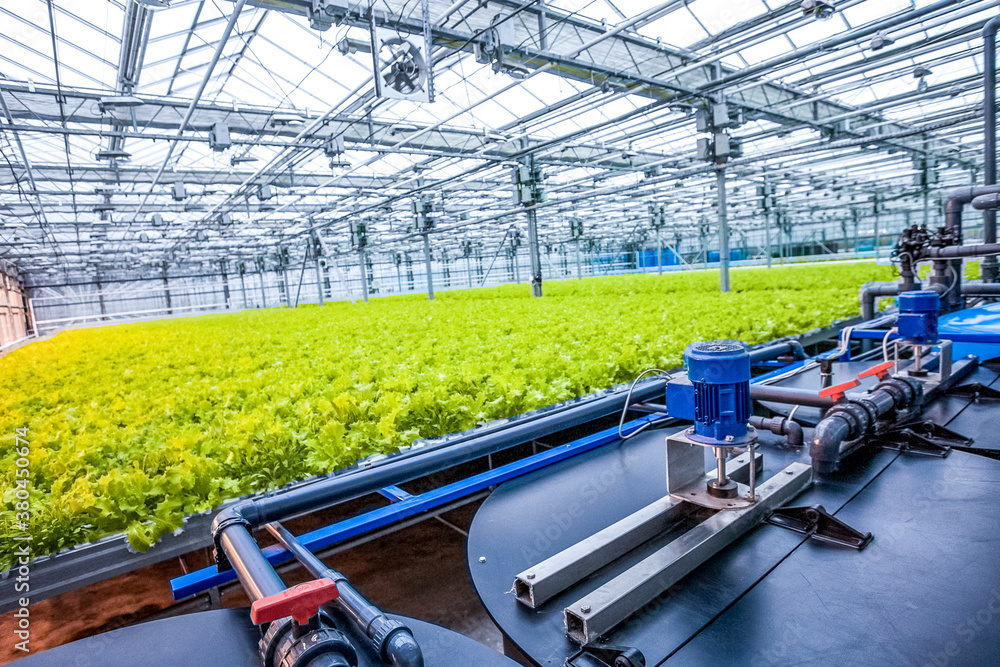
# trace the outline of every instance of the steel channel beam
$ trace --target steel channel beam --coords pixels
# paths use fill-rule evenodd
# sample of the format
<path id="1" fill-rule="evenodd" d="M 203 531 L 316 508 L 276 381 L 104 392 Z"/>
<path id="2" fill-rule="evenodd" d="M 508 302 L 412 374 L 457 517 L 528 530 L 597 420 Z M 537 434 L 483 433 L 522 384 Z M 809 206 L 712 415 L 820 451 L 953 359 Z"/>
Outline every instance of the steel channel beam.
<path id="1" fill-rule="evenodd" d="M 664 531 L 686 510 L 683 501 L 665 496 L 602 530 L 516 575 L 514 585 L 516 599 L 532 608 L 536 608 L 567 588 Z M 727 462 L 726 468 L 728 477 L 736 476 L 749 469 L 749 454 L 745 453 Z M 755 457 L 758 472 L 762 472 L 762 455 L 758 453 Z M 717 468 L 709 474 L 717 475 Z"/>
<path id="2" fill-rule="evenodd" d="M 720 511 L 597 589 L 564 609 L 565 628 L 569 638 L 581 644 L 589 644 L 644 606 L 765 518 L 772 511 L 790 500 L 807 487 L 811 480 L 811 468 L 807 465 L 795 461 L 759 487 L 760 499 L 753 507 L 742 510 Z"/>

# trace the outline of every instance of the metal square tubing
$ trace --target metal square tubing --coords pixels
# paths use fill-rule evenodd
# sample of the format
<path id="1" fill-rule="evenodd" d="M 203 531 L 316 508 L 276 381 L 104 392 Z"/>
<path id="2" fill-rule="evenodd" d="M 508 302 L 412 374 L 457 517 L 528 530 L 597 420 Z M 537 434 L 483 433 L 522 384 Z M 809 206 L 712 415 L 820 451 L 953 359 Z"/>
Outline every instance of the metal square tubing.
<path id="1" fill-rule="evenodd" d="M 567 635 L 580 644 L 590 643 L 644 606 L 748 530 L 760 522 L 772 511 L 790 500 L 805 488 L 811 480 L 810 466 L 795 462 L 760 486 L 760 501 L 751 508 L 718 512 L 594 591 L 564 609 L 564 618 Z"/>
<path id="2" fill-rule="evenodd" d="M 621 556 L 661 533 L 686 510 L 683 501 L 665 496 L 602 530 L 516 575 L 514 585 L 516 599 L 535 609 L 559 593 Z M 749 454 L 745 453 L 726 463 L 727 475 L 731 477 L 749 469 Z M 698 447 L 696 453 L 701 457 L 699 475 L 704 474 L 703 448 Z M 758 470 L 762 469 L 762 457 L 759 453 L 755 456 Z M 710 474 L 716 476 L 717 469 Z"/>

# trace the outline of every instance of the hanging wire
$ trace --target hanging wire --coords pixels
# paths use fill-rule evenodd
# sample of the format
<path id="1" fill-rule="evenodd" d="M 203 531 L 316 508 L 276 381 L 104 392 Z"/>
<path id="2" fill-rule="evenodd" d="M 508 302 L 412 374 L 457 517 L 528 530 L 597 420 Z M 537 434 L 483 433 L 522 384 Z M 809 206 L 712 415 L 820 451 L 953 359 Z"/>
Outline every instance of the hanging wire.
<path id="1" fill-rule="evenodd" d="M 645 430 L 651 426 L 652 422 L 644 424 L 628 435 L 624 435 L 622 432 L 625 416 L 629 408 L 632 393 L 638 381 L 646 375 L 654 372 L 659 373 L 669 380 L 673 377 L 666 371 L 656 368 L 650 368 L 639 374 L 632 382 L 628 391 L 621 415 L 618 427 L 618 435 L 623 440 L 627 440 Z"/>

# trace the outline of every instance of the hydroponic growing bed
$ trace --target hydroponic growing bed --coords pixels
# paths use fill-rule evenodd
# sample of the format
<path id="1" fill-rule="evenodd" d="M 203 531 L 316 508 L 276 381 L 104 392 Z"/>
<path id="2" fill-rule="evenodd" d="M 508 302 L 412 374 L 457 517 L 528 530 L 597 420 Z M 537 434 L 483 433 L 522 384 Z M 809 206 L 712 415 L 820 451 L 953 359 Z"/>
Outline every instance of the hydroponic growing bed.
<path id="1" fill-rule="evenodd" d="M 524 412 L 627 381 L 648 367 L 670 368 L 679 365 L 684 346 L 692 340 L 734 338 L 756 343 L 822 326 L 858 313 L 857 288 L 864 281 L 891 279 L 893 269 L 869 264 L 840 264 L 733 271 L 733 293 L 719 294 L 717 272 L 622 276 L 545 284 L 546 297 L 534 300 L 526 285 L 442 293 L 431 303 L 422 295 L 377 299 L 367 304 L 336 303 L 293 310 L 281 308 L 66 331 L 0 358 L 0 468 L 5 480 L 15 480 L 15 428 L 29 427 L 33 556 L 38 556 L 116 532 L 125 532 L 134 548 L 143 549 L 182 525 L 184 515 L 209 509 L 229 499 L 343 467 L 376 452 L 390 452 L 417 439 L 468 429 L 478 424 Z M 3 520 L 9 528 L 16 511 L 13 483 L 5 482 Z M 0 570 L 9 567 L 14 546 L 9 540 L 0 544 Z"/>

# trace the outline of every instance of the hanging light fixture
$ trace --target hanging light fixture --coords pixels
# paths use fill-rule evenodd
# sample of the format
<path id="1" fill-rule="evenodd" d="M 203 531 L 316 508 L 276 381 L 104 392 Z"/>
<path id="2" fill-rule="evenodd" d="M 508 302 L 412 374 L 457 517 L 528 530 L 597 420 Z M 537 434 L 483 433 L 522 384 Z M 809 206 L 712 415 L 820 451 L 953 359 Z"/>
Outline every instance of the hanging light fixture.
<path id="1" fill-rule="evenodd" d="M 835 13 L 836 9 L 832 0 L 802 0 L 800 7 L 806 17 L 811 15 L 820 20 L 827 20 Z"/>

